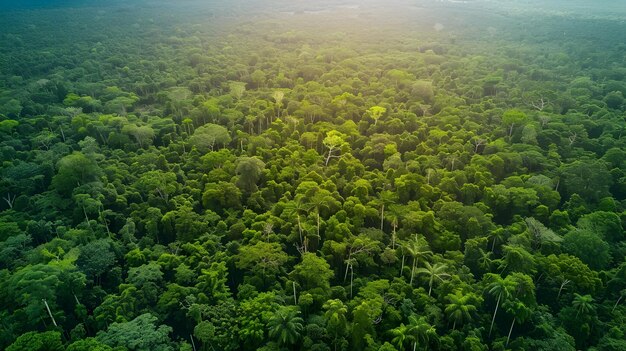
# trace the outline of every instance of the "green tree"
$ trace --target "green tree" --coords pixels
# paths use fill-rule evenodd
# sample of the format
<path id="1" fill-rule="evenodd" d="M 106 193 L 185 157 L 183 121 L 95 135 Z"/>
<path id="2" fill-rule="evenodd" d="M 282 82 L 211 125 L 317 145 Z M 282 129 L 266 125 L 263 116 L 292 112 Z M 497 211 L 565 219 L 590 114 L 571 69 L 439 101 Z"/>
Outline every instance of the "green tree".
<path id="1" fill-rule="evenodd" d="M 418 263 L 420 259 L 425 259 L 432 255 L 427 242 L 423 236 L 418 236 L 416 233 L 412 238 L 403 245 L 403 247 L 406 251 L 413 259 L 411 270 L 411 275 L 409 284 L 412 285 Z"/>
<path id="2" fill-rule="evenodd" d="M 208 183 L 205 187 L 205 191 L 202 196 L 202 204 L 206 208 L 222 212 L 227 209 L 237 209 L 241 204 L 241 198 L 242 194 L 239 188 L 231 183 L 221 181 L 217 183 Z"/>
<path id="3" fill-rule="evenodd" d="M 516 322 L 520 322 L 523 323 L 526 319 L 530 317 L 531 313 L 530 308 L 523 303 L 518 300 L 508 300 L 503 303 L 503 307 L 507 312 L 513 316 L 512 322 L 507 336 L 506 347 L 509 344 L 513 329 Z"/>
<path id="4" fill-rule="evenodd" d="M 379 198 L 375 202 L 381 207 L 380 214 L 380 230 L 383 231 L 384 227 L 385 212 L 385 208 L 396 203 L 398 200 L 398 196 L 393 192 L 388 190 L 384 190 L 379 193 Z M 396 249 L 395 248 L 395 229 L 392 238 L 392 248 Z"/>
<path id="5" fill-rule="evenodd" d="M 625 237 L 620 218 L 615 212 L 597 211 L 581 217 L 577 223 L 577 227 L 581 229 L 588 230 L 597 234 L 604 240 L 610 243 L 616 243 L 622 241 Z"/>
<path id="6" fill-rule="evenodd" d="M 624 101 L 624 97 L 622 92 L 620 91 L 612 91 L 607 94 L 604 99 L 608 107 L 615 109 L 619 109 L 623 105 Z"/>
<path id="7" fill-rule="evenodd" d="M 606 268 L 610 262 L 611 258 L 610 253 L 610 248 L 609 244 L 600 238 L 600 236 L 588 230 L 582 229 L 575 229 L 565 235 L 563 243 L 563 248 L 569 253 L 579 258 L 591 268 L 597 270 Z"/>
<path id="8" fill-rule="evenodd" d="M 230 82 L 229 84 L 229 88 L 230 92 L 237 100 L 241 99 L 246 90 L 246 84 L 242 82 Z"/>
<path id="9" fill-rule="evenodd" d="M 226 300 L 232 296 L 227 285 L 228 277 L 228 270 L 225 262 L 213 262 L 206 268 L 201 270 L 200 274 L 198 277 L 196 287 L 208 298 L 211 303 L 218 303 Z"/>
<path id="10" fill-rule="evenodd" d="M 308 210 L 308 205 L 303 201 L 303 197 L 299 197 L 298 199 L 288 202 L 285 206 L 283 211 L 287 216 L 291 218 L 296 217 L 296 223 L 299 236 L 300 245 L 304 251 L 308 251 L 307 250 L 306 240 L 304 236 L 304 229 L 302 221 L 302 218 L 307 216 Z"/>
<path id="11" fill-rule="evenodd" d="M 425 102 L 429 104 L 433 102 L 434 97 L 433 84 L 431 81 L 421 80 L 417 80 L 412 84 L 411 89 L 411 93 L 418 98 Z"/>
<path id="12" fill-rule="evenodd" d="M 151 314 L 147 313 L 141 315 L 129 322 L 115 323 L 111 324 L 106 331 L 98 333 L 97 338 L 100 341 L 112 347 L 124 347 L 132 351 L 173 351 L 174 349 L 171 341 L 169 335 L 172 331 L 171 327 L 164 325 L 157 326 L 157 317 Z"/>
<path id="13" fill-rule="evenodd" d="M 0 132 L 8 134 L 11 134 L 14 129 L 18 126 L 19 126 L 19 122 L 15 120 L 9 119 L 4 120 L 0 121 Z"/>
<path id="14" fill-rule="evenodd" d="M 273 100 L 274 98 L 276 108 L 277 110 L 277 117 L 280 118 L 281 116 L 281 109 L 283 105 L 284 93 L 284 92 L 279 90 L 275 90 L 272 95 Z"/>
<path id="15" fill-rule="evenodd" d="M 373 106 L 368 109 L 368 112 L 370 116 L 374 119 L 374 125 L 376 125 L 379 119 L 385 114 L 387 110 L 385 107 L 377 106 Z"/>
<path id="16" fill-rule="evenodd" d="M 610 195 L 609 190 L 612 184 L 612 178 L 604 162 L 600 160 L 590 159 L 580 159 L 568 164 L 561 165 L 560 172 L 563 177 L 563 190 L 569 196 L 576 194 L 580 195 L 584 200 L 591 201 L 595 201 Z"/>
<path id="17" fill-rule="evenodd" d="M 68 345 L 66 351 L 114 351 L 114 349 L 107 345 L 99 341 L 95 338 L 90 337 L 85 339 L 75 341 Z"/>
<path id="18" fill-rule="evenodd" d="M 265 83 L 266 79 L 266 74 L 262 71 L 258 69 L 251 74 L 250 75 L 251 81 L 255 84 L 257 88 L 261 88 Z"/>
<path id="19" fill-rule="evenodd" d="M 123 127 L 122 130 L 123 133 L 130 135 L 135 138 L 140 148 L 142 148 L 155 138 L 155 134 L 154 129 L 148 125 L 139 126 L 132 124 L 128 124 Z"/>
<path id="20" fill-rule="evenodd" d="M 57 164 L 58 171 L 51 181 L 53 186 L 61 195 L 70 195 L 75 188 L 87 183 L 98 181 L 101 175 L 103 174 L 101 169 L 93 158 L 90 158 L 80 152 L 75 152 L 70 155 L 63 157 Z"/>
<path id="21" fill-rule="evenodd" d="M 574 256 L 566 254 L 550 255 L 543 257 L 539 257 L 538 264 L 540 274 L 549 278 L 546 281 L 547 284 L 555 284 L 554 289 L 558 288 L 556 296 L 557 300 L 566 289 L 573 289 L 574 291 L 591 293 L 595 291 L 601 286 L 601 282 L 597 272 L 592 270 L 578 258 Z"/>
<path id="22" fill-rule="evenodd" d="M 493 315 L 491 321 L 489 332 L 489 336 L 491 336 L 492 331 L 496 316 L 501 302 L 507 300 L 511 295 L 514 289 L 514 285 L 508 277 L 504 279 L 499 275 L 491 273 L 485 275 L 483 279 L 484 281 L 489 282 L 487 288 L 487 293 L 492 296 L 496 298 L 496 303 Z"/>
<path id="23" fill-rule="evenodd" d="M 323 302 L 327 296 L 330 289 L 330 280 L 334 275 L 333 271 L 328 263 L 324 259 L 319 257 L 314 253 L 307 252 L 302 255 L 302 261 L 294 266 L 294 270 L 289 274 L 291 279 L 295 281 L 306 291 L 312 294 L 321 302 Z"/>
<path id="24" fill-rule="evenodd" d="M 573 307 L 577 310 L 576 317 L 580 315 L 586 315 L 594 311 L 595 311 L 594 300 L 590 295 L 581 295 L 574 292 L 574 299 L 572 303 Z"/>
<path id="25" fill-rule="evenodd" d="M 536 269 L 535 259 L 533 255 L 520 245 L 503 245 L 504 256 L 501 264 L 503 270 L 507 270 L 511 272 L 534 273 Z"/>
<path id="26" fill-rule="evenodd" d="M 428 277 L 428 281 L 429 289 L 428 296 L 431 296 L 433 284 L 437 281 L 443 282 L 446 277 L 447 279 L 450 275 L 446 271 L 448 268 L 446 264 L 440 263 L 436 263 L 432 265 L 427 261 L 424 261 L 424 267 L 417 268 L 415 272 L 418 274 L 423 274 Z"/>
<path id="27" fill-rule="evenodd" d="M 337 131 L 333 130 L 328 132 L 323 140 L 323 145 L 328 149 L 327 154 L 325 161 L 325 165 L 327 166 L 332 158 L 337 158 L 341 157 L 341 149 L 346 145 L 345 136 L 341 133 Z"/>
<path id="28" fill-rule="evenodd" d="M 144 193 L 157 195 L 167 203 L 171 195 L 177 191 L 179 187 L 176 174 L 172 172 L 154 171 L 149 171 L 144 173 L 143 173 L 136 183 L 137 189 Z"/>
<path id="29" fill-rule="evenodd" d="M 508 110 L 503 114 L 502 118 L 502 122 L 507 126 L 508 130 L 508 136 L 511 137 L 514 129 L 515 125 L 522 126 L 527 122 L 528 117 L 525 113 L 521 111 L 516 109 L 511 109 L 513 110 Z"/>
<path id="30" fill-rule="evenodd" d="M 482 302 L 481 298 L 472 293 L 464 293 L 460 290 L 457 289 L 453 294 L 449 294 L 445 297 L 448 302 L 444 310 L 447 315 L 453 322 L 453 330 L 455 330 L 458 323 L 470 322 L 477 310 L 477 306 Z"/>
<path id="31" fill-rule="evenodd" d="M 429 345 L 432 340 L 436 340 L 438 337 L 435 327 L 428 323 L 425 317 L 419 317 L 419 318 L 415 315 L 411 315 L 409 318 L 409 322 L 406 333 L 410 336 L 410 339 L 413 343 L 413 351 L 415 351 L 418 345 L 420 345 L 424 351 L 430 349 Z"/>
<path id="32" fill-rule="evenodd" d="M 278 310 L 281 306 L 277 303 L 277 298 L 275 292 L 268 292 L 266 293 L 261 293 L 252 298 L 246 299 L 239 303 L 239 316 L 237 320 L 239 324 L 239 338 L 243 343 L 244 347 L 254 349 L 265 340 L 265 332 L 268 328 L 267 324 L 270 318 L 274 317 L 274 312 Z"/>
<path id="33" fill-rule="evenodd" d="M 220 125 L 210 123 L 205 125 L 198 127 L 190 138 L 190 143 L 196 147 L 201 152 L 205 153 L 213 150 L 221 146 L 224 147 L 232 140 L 228 129 Z"/>
<path id="34" fill-rule="evenodd" d="M 101 240 L 92 241 L 80 247 L 80 254 L 76 262 L 81 271 L 83 271 L 87 277 L 98 280 L 100 276 L 109 270 L 115 263 L 115 254 L 112 250 L 112 244 L 110 240 L 100 239 Z"/>
<path id="35" fill-rule="evenodd" d="M 271 243 L 260 241 L 253 245 L 241 246 L 237 255 L 235 256 L 237 268 L 248 270 L 256 274 L 260 274 L 264 282 L 267 276 L 272 282 L 277 275 L 282 271 L 285 264 L 288 261 L 289 257 L 278 243 Z"/>
<path id="36" fill-rule="evenodd" d="M 22 104 L 16 99 L 10 99 L 1 107 L 1 111 L 8 116 L 19 117 L 21 116 L 21 111 L 22 113 L 23 108 Z"/>
<path id="37" fill-rule="evenodd" d="M 261 160 L 255 157 L 243 157 L 238 160 L 236 172 L 239 177 L 237 181 L 237 184 L 241 190 L 248 194 L 250 194 L 257 190 L 257 184 L 261 177 L 265 168 L 265 163 Z"/>
<path id="38" fill-rule="evenodd" d="M 44 333 L 32 332 L 28 332 L 20 336 L 10 345 L 6 349 L 6 351 L 62 351 L 64 348 L 61 339 L 61 333 L 54 331 L 42 332 Z"/>
<path id="39" fill-rule="evenodd" d="M 85 286 L 85 275 L 77 271 L 73 263 L 78 255 L 77 250 L 73 250 L 65 254 L 65 250 L 59 247 L 56 255 L 45 249 L 49 255 L 55 258 L 48 264 L 39 264 L 23 266 L 13 274 L 7 282 L 6 296 L 11 303 L 11 310 L 22 316 L 24 325 L 32 327 L 44 321 L 58 326 L 57 319 L 61 321 L 66 316 L 62 307 L 74 300 L 76 296 L 80 295 Z"/>
<path id="40" fill-rule="evenodd" d="M 346 316 L 348 310 L 345 304 L 340 300 L 336 299 L 326 300 L 323 306 L 324 311 L 324 317 L 327 321 L 326 328 L 328 334 L 333 336 L 333 343 L 335 350 L 340 342 L 347 333 L 348 331 L 348 322 Z"/>
<path id="41" fill-rule="evenodd" d="M 404 349 L 404 345 L 412 340 L 412 338 L 409 334 L 409 328 L 402 322 L 399 326 L 394 328 L 390 330 L 390 334 L 393 336 L 392 343 L 396 345 L 398 349 Z M 416 342 L 415 345 L 416 348 Z"/>
<path id="42" fill-rule="evenodd" d="M 303 327 L 304 320 L 299 316 L 300 312 L 293 306 L 281 306 L 268 321 L 268 329 L 270 337 L 275 338 L 282 345 L 293 345 L 299 340 Z"/>
<path id="43" fill-rule="evenodd" d="M 194 328 L 194 336 L 201 341 L 203 345 L 202 350 L 208 350 L 211 345 L 211 341 L 215 336 L 215 326 L 211 322 L 207 321 L 200 321 Z"/>
<path id="44" fill-rule="evenodd" d="M 535 219 L 531 217 L 532 218 L 526 218 L 525 220 L 527 227 L 533 238 L 536 247 L 541 248 L 543 245 L 558 244 L 562 242 L 563 238 L 558 235 L 551 230 L 545 227 L 542 223 Z"/>
<path id="45" fill-rule="evenodd" d="M 396 88 L 404 87 L 407 83 L 413 79 L 412 75 L 405 71 L 398 69 L 392 69 L 388 71 L 387 71 L 385 75 L 393 82 Z"/>

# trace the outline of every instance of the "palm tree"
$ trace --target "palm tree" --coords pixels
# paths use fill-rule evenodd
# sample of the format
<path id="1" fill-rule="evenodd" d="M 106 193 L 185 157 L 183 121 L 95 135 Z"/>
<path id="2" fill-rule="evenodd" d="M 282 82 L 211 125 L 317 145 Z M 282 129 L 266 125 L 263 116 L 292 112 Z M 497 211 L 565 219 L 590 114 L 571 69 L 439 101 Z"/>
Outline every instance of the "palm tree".
<path id="1" fill-rule="evenodd" d="M 409 317 L 409 324 L 406 332 L 409 336 L 409 337 L 413 342 L 413 351 L 415 351 L 417 347 L 418 343 L 424 346 L 424 349 L 428 345 L 432 338 L 437 338 L 437 333 L 435 327 L 431 325 L 426 321 L 425 317 L 418 318 L 415 314 Z"/>
<path id="2" fill-rule="evenodd" d="M 503 247 L 504 255 L 500 263 L 501 273 L 508 269 L 511 272 L 521 272 L 527 274 L 529 274 L 533 272 L 535 268 L 535 259 L 533 255 L 523 247 L 517 244 L 512 245 L 504 245 Z"/>
<path id="3" fill-rule="evenodd" d="M 418 274 L 425 274 L 429 276 L 429 291 L 428 295 L 431 296 L 432 290 L 433 285 L 436 279 L 443 282 L 445 278 L 449 277 L 450 275 L 444 271 L 447 269 L 447 265 L 439 263 L 432 265 L 426 261 L 424 263 L 424 267 L 420 268 L 416 270 Z"/>
<path id="4" fill-rule="evenodd" d="M 458 152 L 456 153 L 450 154 L 446 159 L 451 168 L 451 169 L 449 170 L 454 171 L 455 167 L 455 164 L 458 160 Z"/>
<path id="5" fill-rule="evenodd" d="M 505 238 L 505 231 L 501 229 L 497 229 L 489 232 L 488 237 L 488 238 L 492 243 L 491 247 L 491 251 L 494 252 L 496 244 L 504 242 Z"/>
<path id="6" fill-rule="evenodd" d="M 279 344 L 284 345 L 292 345 L 296 343 L 300 337 L 300 333 L 303 328 L 303 319 L 299 317 L 300 311 L 293 306 L 283 306 L 278 309 L 270 319 L 268 323 L 269 334 L 271 338 L 276 338 Z"/>
<path id="7" fill-rule="evenodd" d="M 404 247 L 409 254 L 413 257 L 413 262 L 411 270 L 410 284 L 412 287 L 412 284 L 419 258 L 425 258 L 432 255 L 432 251 L 429 250 L 428 244 L 424 238 L 415 234 L 413 239 L 405 243 Z"/>
<path id="8" fill-rule="evenodd" d="M 526 305 L 518 300 L 512 301 L 506 301 L 503 305 L 506 311 L 513 315 L 514 317 L 512 321 L 505 346 L 508 346 L 514 325 L 518 320 L 521 322 L 525 321 L 530 315 L 531 311 Z"/>
<path id="9" fill-rule="evenodd" d="M 300 240 L 300 244 L 302 245 L 304 252 L 307 252 L 306 242 L 303 236 L 303 226 L 301 220 L 301 216 L 306 216 L 308 210 L 301 198 L 299 198 L 286 204 L 284 211 L 289 217 L 296 217 L 298 227 L 298 231 Z"/>
<path id="10" fill-rule="evenodd" d="M 498 310 L 500 304 L 503 299 L 505 300 L 509 298 L 511 294 L 513 287 L 509 279 L 502 279 L 499 275 L 493 274 L 489 274 L 485 277 L 496 279 L 492 283 L 488 285 L 487 290 L 489 294 L 497 298 L 496 304 L 491 323 L 489 331 L 489 337 L 490 337 L 494 323 Z"/>
<path id="11" fill-rule="evenodd" d="M 315 210 L 316 219 L 317 223 L 317 236 L 318 240 L 321 238 L 320 235 L 321 219 L 320 214 L 323 209 L 328 209 L 328 203 L 332 201 L 332 196 L 327 192 L 319 192 L 314 195 L 310 200 L 310 204 L 309 211 Z"/>
<path id="12" fill-rule="evenodd" d="M 192 134 L 193 123 L 192 119 L 188 118 L 186 118 L 182 121 L 182 125 L 184 126 L 188 136 L 191 136 Z"/>
<path id="13" fill-rule="evenodd" d="M 396 244 L 398 240 L 397 239 L 397 234 L 396 234 L 400 218 L 402 217 L 402 213 L 398 206 L 390 205 L 386 215 L 386 219 L 390 224 L 392 228 L 391 239 L 392 249 L 395 249 Z"/>
<path id="14" fill-rule="evenodd" d="M 446 298 L 450 303 L 446 305 L 445 311 L 449 318 L 453 320 L 453 330 L 455 330 L 457 322 L 462 323 L 466 321 L 471 321 L 473 312 L 474 314 L 477 309 L 473 303 L 479 300 L 473 293 L 463 294 L 461 290 L 457 290 L 452 294 L 447 295 Z"/>
<path id="15" fill-rule="evenodd" d="M 336 351 L 338 342 L 342 336 L 346 335 L 347 329 L 347 320 L 346 316 L 347 312 L 347 307 L 342 301 L 337 299 L 332 299 L 334 300 L 329 300 L 324 303 L 323 308 L 325 310 L 324 317 L 327 321 L 327 329 L 330 333 L 331 329 L 334 335 L 333 342 Z"/>
<path id="16" fill-rule="evenodd" d="M 479 250 L 480 256 L 477 261 L 479 268 L 480 268 L 485 271 L 489 271 L 493 261 L 490 257 L 494 254 L 491 252 L 485 252 L 481 247 Z"/>
<path id="17" fill-rule="evenodd" d="M 277 90 L 273 92 L 272 97 L 275 101 L 275 105 L 277 110 L 277 118 L 280 118 L 280 113 L 284 96 L 284 92 L 279 90 Z"/>
<path id="18" fill-rule="evenodd" d="M 620 295 L 618 299 L 613 307 L 611 312 L 615 312 L 614 311 L 617 307 L 624 296 L 626 296 L 626 289 L 624 289 L 620 291 Z"/>
<path id="19" fill-rule="evenodd" d="M 357 259 L 353 257 L 349 257 L 349 258 L 345 260 L 346 266 L 346 270 L 344 278 L 344 283 L 347 278 L 348 271 L 350 271 L 350 298 L 352 298 L 353 290 L 354 264 L 358 263 Z"/>
<path id="20" fill-rule="evenodd" d="M 408 335 L 408 331 L 409 329 L 402 323 L 397 327 L 391 330 L 390 332 L 393 336 L 392 343 L 398 347 L 398 349 L 403 349 L 406 342 L 412 340 L 412 338 Z"/>
<path id="21" fill-rule="evenodd" d="M 384 190 L 380 192 L 379 197 L 375 202 L 376 204 L 380 206 L 380 230 L 383 231 L 384 220 L 385 216 L 385 210 L 386 206 L 390 205 L 397 202 L 397 194 L 394 192 L 388 190 Z"/>
<path id="22" fill-rule="evenodd" d="M 561 278 L 562 279 L 559 290 L 557 296 L 557 300 L 558 300 L 562 292 L 566 285 L 567 285 L 572 282 L 569 279 Z"/>
<path id="23" fill-rule="evenodd" d="M 581 295 L 574 293 L 573 307 L 577 309 L 576 318 L 581 313 L 585 315 L 595 310 L 594 301 L 591 295 Z"/>

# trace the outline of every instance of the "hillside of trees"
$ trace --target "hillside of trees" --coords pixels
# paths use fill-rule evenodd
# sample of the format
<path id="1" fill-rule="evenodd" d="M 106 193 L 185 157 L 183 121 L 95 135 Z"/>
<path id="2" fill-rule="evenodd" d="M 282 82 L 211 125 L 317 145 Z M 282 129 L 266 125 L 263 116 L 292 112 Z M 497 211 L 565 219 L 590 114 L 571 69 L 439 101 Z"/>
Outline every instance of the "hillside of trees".
<path id="1" fill-rule="evenodd" d="M 279 1 L 196 4 L 94 6 L 12 10 L 0 14 L 0 309 L 0 349 L 44 351 L 373 350 L 579 350 L 626 351 L 626 52 L 624 20 L 549 15 L 532 17 L 505 11 L 471 11 L 471 4 L 433 3 L 423 0 L 414 5 L 337 5 L 329 9 Z"/>

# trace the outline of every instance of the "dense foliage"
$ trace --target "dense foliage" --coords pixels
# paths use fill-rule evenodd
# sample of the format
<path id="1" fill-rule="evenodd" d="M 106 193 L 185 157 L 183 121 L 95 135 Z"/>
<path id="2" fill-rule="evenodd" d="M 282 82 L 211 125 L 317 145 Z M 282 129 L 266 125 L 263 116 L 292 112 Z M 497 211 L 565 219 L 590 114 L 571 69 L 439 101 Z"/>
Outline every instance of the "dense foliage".
<path id="1" fill-rule="evenodd" d="M 87 7 L 12 11 L 0 15 L 0 196 L 0 348 L 10 350 L 455 350 L 626 350 L 626 108 L 625 24 L 619 20 L 527 15 L 513 12 L 471 12 L 468 7 L 424 2 L 431 10 L 415 6 L 334 6 L 331 10 L 267 7 L 215 4 L 211 7 Z"/>

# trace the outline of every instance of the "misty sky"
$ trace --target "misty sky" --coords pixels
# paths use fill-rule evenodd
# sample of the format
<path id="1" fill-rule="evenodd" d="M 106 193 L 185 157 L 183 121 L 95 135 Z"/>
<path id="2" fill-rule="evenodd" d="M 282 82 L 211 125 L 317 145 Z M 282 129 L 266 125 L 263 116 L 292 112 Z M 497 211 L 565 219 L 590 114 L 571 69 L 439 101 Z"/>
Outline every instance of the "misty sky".
<path id="1" fill-rule="evenodd" d="M 22 0 L 16 1 L 0 0 L 0 8 L 4 10 L 43 7 L 47 8 L 91 6 L 95 7 L 140 6 L 161 6 L 186 8 L 184 7 L 209 7 L 229 5 L 240 9 L 248 7 L 255 9 L 264 8 L 268 10 L 308 11 L 315 10 L 330 10 L 339 6 L 358 6 L 362 8 L 388 6 L 393 3 L 397 6 L 405 6 L 462 7 L 479 8 L 485 11 L 509 11 L 514 13 L 525 12 L 543 12 L 556 15 L 576 15 L 584 17 L 603 16 L 624 17 L 626 13 L 626 1 L 622 0 L 337 0 L 333 1 L 323 0 L 314 2 L 302 0 L 232 0 L 228 1 L 220 0 L 181 0 L 175 1 L 153 0 L 42 0 Z"/>

